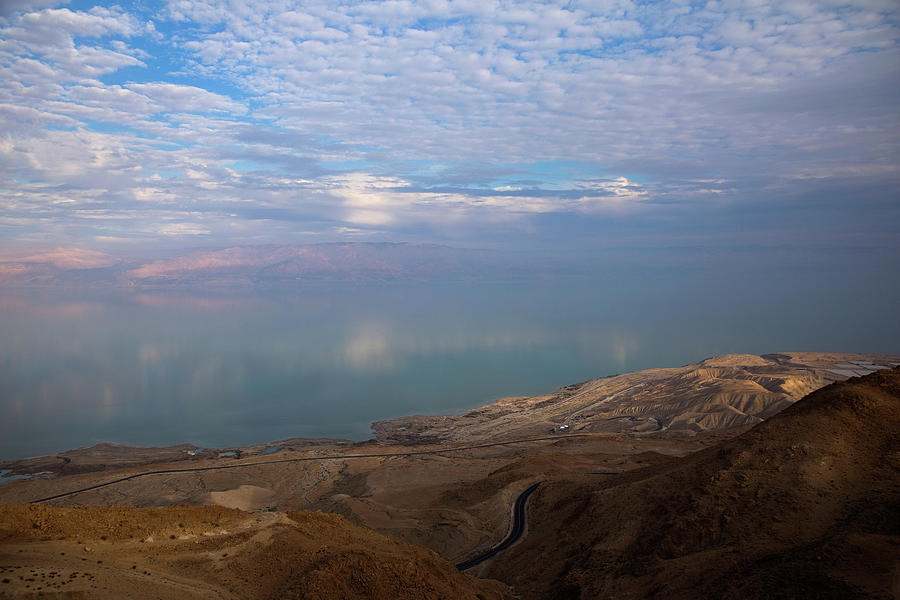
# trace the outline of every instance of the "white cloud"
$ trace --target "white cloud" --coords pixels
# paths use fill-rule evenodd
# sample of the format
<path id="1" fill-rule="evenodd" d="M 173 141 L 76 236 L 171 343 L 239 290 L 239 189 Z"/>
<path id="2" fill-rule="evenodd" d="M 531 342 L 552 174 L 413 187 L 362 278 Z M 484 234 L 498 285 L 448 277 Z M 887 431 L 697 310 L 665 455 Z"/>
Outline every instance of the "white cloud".
<path id="1" fill-rule="evenodd" d="M 3 103 L 5 104 L 0 104 L 0 122 L 4 123 L 5 134 L 10 135 L 14 134 L 19 135 L 29 133 L 33 136 L 44 127 L 48 126 L 67 127 L 73 127 L 78 124 L 78 121 L 65 116 L 37 110 L 33 108 Z"/>
<path id="2" fill-rule="evenodd" d="M 153 113 L 153 106 L 150 99 L 146 96 L 117 85 L 77 85 L 69 88 L 65 94 L 66 98 L 79 105 L 94 107 L 111 111 L 111 116 L 125 114 L 146 116 Z"/>
<path id="3" fill-rule="evenodd" d="M 163 204 L 169 204 L 179 199 L 174 193 L 157 188 L 147 187 L 135 188 L 131 191 L 135 199 L 139 202 L 147 202 L 152 203 L 156 206 Z"/>
<path id="4" fill-rule="evenodd" d="M 166 224 L 157 229 L 158 233 L 165 236 L 188 236 L 207 235 L 211 233 L 209 229 L 203 226 L 194 223 L 186 222 L 179 222 Z"/>
<path id="5" fill-rule="evenodd" d="M 29 12 L 40 9 L 55 6 L 61 2 L 58 0 L 5 0 L 0 3 L 0 17 L 11 15 L 22 12 Z"/>
<path id="6" fill-rule="evenodd" d="M 576 182 L 574 189 L 584 191 L 575 197 L 565 192 L 557 194 L 537 190 L 530 194 L 509 186 L 503 186 L 493 191 L 501 193 L 472 195 L 464 190 L 438 192 L 414 189 L 407 180 L 356 173 L 348 176 L 330 177 L 322 180 L 326 192 L 340 201 L 342 219 L 352 226 L 381 227 L 396 224 L 429 223 L 434 226 L 471 219 L 506 219 L 544 213 L 594 211 L 623 208 L 645 199 L 648 193 L 639 186 L 623 177 L 606 180 Z M 503 192 L 518 192 L 513 195 L 504 195 Z"/>
<path id="7" fill-rule="evenodd" d="M 230 113 L 242 114 L 247 111 L 241 104 L 225 96 L 211 92 L 199 87 L 161 82 L 153 82 L 149 83 L 135 83 L 125 84 L 128 89 L 146 96 L 155 102 L 158 109 L 164 112 L 201 112 L 216 111 Z"/>
<path id="8" fill-rule="evenodd" d="M 602 193 L 591 200 L 601 203 L 612 200 L 618 203 L 624 201 L 634 202 L 644 200 L 647 196 L 647 192 L 639 185 L 630 181 L 625 177 L 617 177 L 617 178 L 605 180 L 589 180 L 576 182 L 575 187 L 578 189 L 589 190 Z"/>
<path id="9" fill-rule="evenodd" d="M 40 60 L 53 70 L 55 82 L 71 81 L 86 77 L 92 78 L 113 72 L 123 67 L 143 64 L 122 40 L 112 40 L 109 47 L 89 44 L 97 42 L 96 38 L 111 36 L 131 37 L 138 30 L 136 21 L 129 15 L 117 9 L 108 9 L 99 7 L 88 11 L 73 11 L 67 8 L 45 10 L 21 14 L 10 19 L 10 25 L 2 29 L 2 48 L 21 59 Z"/>
<path id="10" fill-rule="evenodd" d="M 74 37 L 97 37 L 114 34 L 129 36 L 135 31 L 135 21 L 128 15 L 120 11 L 97 7 L 88 12 L 74 11 L 67 8 L 46 10 L 26 13 L 16 20 L 16 25 L 6 30 L 5 35 L 10 39 L 41 47 L 56 45 L 68 45 Z"/>

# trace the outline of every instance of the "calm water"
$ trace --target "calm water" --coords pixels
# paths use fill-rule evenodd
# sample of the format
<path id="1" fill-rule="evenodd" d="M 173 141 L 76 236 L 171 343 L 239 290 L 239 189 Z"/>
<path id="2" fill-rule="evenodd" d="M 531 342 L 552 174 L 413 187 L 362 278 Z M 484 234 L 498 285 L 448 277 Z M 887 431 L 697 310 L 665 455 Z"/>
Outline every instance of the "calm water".
<path id="1" fill-rule="evenodd" d="M 290 290 L 192 293 L 183 291 L 105 292 L 0 292 L 0 458 L 24 457 L 109 441 L 132 445 L 161 445 L 189 442 L 205 447 L 227 447 L 287 438 L 332 436 L 367 439 L 371 421 L 408 414 L 460 411 L 506 395 L 538 394 L 593 377 L 656 366 L 681 365 L 720 353 L 801 350 L 898 352 L 897 290 L 878 283 L 877 276 L 851 269 L 840 274 L 853 284 L 837 287 L 819 272 L 801 269 L 731 273 L 703 264 L 674 274 L 666 267 L 611 271 L 585 278 L 517 283 L 356 285 L 320 285 Z M 857 293 L 881 285 L 881 293 Z"/>

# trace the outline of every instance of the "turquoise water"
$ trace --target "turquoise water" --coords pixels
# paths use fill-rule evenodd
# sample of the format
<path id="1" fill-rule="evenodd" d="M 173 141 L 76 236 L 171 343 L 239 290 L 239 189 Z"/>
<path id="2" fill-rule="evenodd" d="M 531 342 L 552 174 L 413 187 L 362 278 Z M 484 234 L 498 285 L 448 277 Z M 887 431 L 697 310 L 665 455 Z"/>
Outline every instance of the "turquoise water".
<path id="1" fill-rule="evenodd" d="M 458 412 L 504 396 L 541 394 L 589 378 L 650 367 L 682 365 L 725 352 L 759 353 L 786 350 L 898 352 L 896 320 L 877 320 L 893 313 L 897 292 L 862 298 L 846 287 L 825 295 L 828 282 L 803 272 L 729 274 L 703 268 L 682 270 L 676 278 L 663 267 L 576 278 L 517 282 L 371 285 L 319 285 L 268 291 L 3 291 L 0 301 L 0 458 L 25 457 L 108 441 L 132 445 L 164 445 L 187 442 L 203 447 L 229 447 L 296 437 L 337 437 L 367 439 L 371 421 L 409 414 Z M 864 272 L 857 284 L 872 286 Z"/>

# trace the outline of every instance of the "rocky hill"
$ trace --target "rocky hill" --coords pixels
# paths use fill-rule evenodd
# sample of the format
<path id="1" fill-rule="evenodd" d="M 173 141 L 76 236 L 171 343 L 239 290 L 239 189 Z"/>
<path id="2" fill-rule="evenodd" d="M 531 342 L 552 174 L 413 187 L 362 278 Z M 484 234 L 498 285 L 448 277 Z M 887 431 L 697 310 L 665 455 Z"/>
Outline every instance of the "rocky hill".
<path id="1" fill-rule="evenodd" d="M 28 505 L 0 506 L 0 598 L 32 597 L 166 599 L 207 598 L 252 599 L 418 599 L 508 599 L 505 586 L 495 581 L 478 580 L 458 572 L 450 562 L 431 550 L 399 542 L 351 524 L 338 515 L 302 511 L 252 514 L 233 509 L 212 506 L 145 509 L 117 507 L 81 507 L 65 508 Z"/>
<path id="2" fill-rule="evenodd" d="M 0 597 L 64 591 L 111 598 L 136 585 L 149 597 L 503 597 L 500 584 L 459 577 L 445 557 L 460 563 L 494 546 L 508 531 L 515 498 L 534 483 L 543 482 L 529 502 L 527 533 L 516 545 L 466 573 L 504 581 L 522 598 L 887 598 L 896 593 L 900 539 L 900 389 L 897 356 L 785 353 L 760 356 L 730 355 L 675 369 L 659 369 L 595 380 L 536 399 L 508 399 L 461 416 L 409 418 L 393 421 L 397 437 L 360 443 L 297 439 L 223 451 L 186 446 L 141 449 L 102 445 L 41 458 L 0 464 L 19 479 L 0 485 L 0 503 L 22 503 L 48 497 L 55 506 L 0 506 L 0 569 Z M 823 387 L 797 402 L 804 389 L 862 373 L 870 375 Z M 745 416 L 743 425 L 718 414 Z M 303 512 L 316 508 L 347 517 Z M 651 417 L 663 427 L 645 428 Z"/>
<path id="3" fill-rule="evenodd" d="M 417 415 L 374 423 L 373 428 L 381 442 L 415 443 L 476 440 L 508 435 L 532 435 L 556 432 L 626 433 L 637 435 L 691 436 L 701 432 L 756 425 L 813 391 L 832 382 L 900 364 L 900 356 L 863 355 L 791 352 L 765 355 L 734 354 L 716 357 L 683 367 L 651 369 L 597 379 L 565 387 L 544 396 L 507 398 L 460 415 L 421 416 Z"/>
<path id="4" fill-rule="evenodd" d="M 481 573 L 510 583 L 523 598 L 870 598 L 897 597 L 900 566 L 900 368 L 826 386 L 735 439 L 667 464 L 637 470 L 599 483 L 587 477 L 568 477 L 546 483 L 533 498 L 528 537 Z"/>

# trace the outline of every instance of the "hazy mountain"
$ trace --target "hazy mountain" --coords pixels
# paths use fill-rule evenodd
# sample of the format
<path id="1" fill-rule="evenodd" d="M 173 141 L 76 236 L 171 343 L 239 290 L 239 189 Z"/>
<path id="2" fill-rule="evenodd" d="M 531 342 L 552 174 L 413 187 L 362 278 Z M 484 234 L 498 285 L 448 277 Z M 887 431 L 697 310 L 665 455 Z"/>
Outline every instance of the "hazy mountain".
<path id="1" fill-rule="evenodd" d="M 220 250 L 196 252 L 164 260 L 156 261 L 125 272 L 129 280 L 142 283 L 177 282 L 230 281 L 248 283 L 268 281 L 315 280 L 380 280 L 428 278 L 446 276 L 463 277 L 474 274 L 477 267 L 483 266 L 485 253 L 436 245 L 400 243 L 337 243 L 332 244 L 298 245 L 241 246 Z"/>
<path id="2" fill-rule="evenodd" d="M 128 260 L 93 251 L 76 248 L 61 248 L 19 256 L 0 258 L 0 282 L 9 285 L 206 285 L 252 285 L 277 282 L 318 281 L 360 281 L 476 278 L 510 272 L 501 268 L 495 255 L 485 251 L 463 249 L 431 244 L 396 243 L 322 243 L 324 244 L 243 246 L 189 252 L 157 260 Z"/>
<path id="3" fill-rule="evenodd" d="M 105 253 L 79 248 L 60 247 L 21 255 L 0 257 L 0 283 L 7 285 L 34 285 L 71 282 L 90 283 L 114 281 L 121 269 L 122 260 Z"/>

